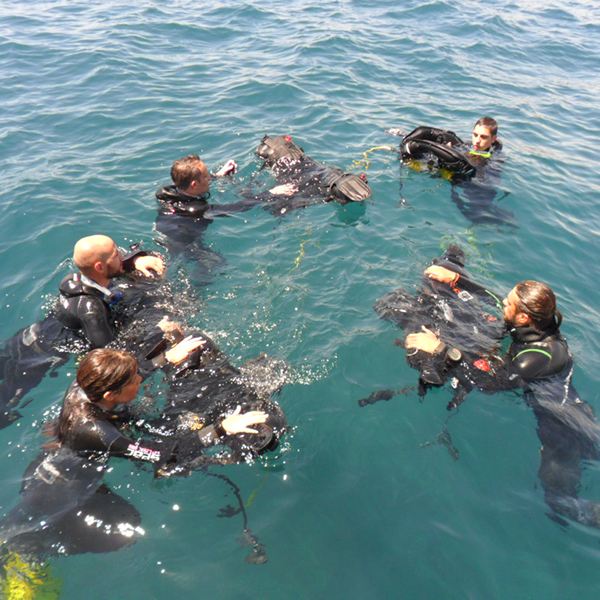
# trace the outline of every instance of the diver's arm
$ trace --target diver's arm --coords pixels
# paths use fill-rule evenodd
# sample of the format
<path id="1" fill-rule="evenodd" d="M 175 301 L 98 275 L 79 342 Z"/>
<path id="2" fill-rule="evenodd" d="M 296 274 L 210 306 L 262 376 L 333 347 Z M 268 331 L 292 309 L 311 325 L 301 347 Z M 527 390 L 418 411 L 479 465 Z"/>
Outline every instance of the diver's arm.
<path id="1" fill-rule="evenodd" d="M 556 342 L 550 342 L 543 344 L 529 344 L 519 346 L 519 351 L 514 351 L 514 345 L 503 359 L 493 356 L 486 358 L 475 357 L 473 361 L 473 367 L 480 370 L 476 378 L 476 385 L 484 392 L 505 390 L 519 387 L 526 390 L 530 390 L 534 384 L 539 383 L 553 376 L 559 375 L 572 362 L 566 343 Z M 489 381 L 481 376 L 481 372 L 489 374 Z M 561 385 L 561 390 L 565 387 Z"/>
<path id="2" fill-rule="evenodd" d="M 208 209 L 204 212 L 203 217 L 209 220 L 218 217 L 227 217 L 248 211 L 264 201 L 259 197 L 255 196 L 253 197 L 249 197 L 234 203 L 220 204 L 210 204 Z"/>
<path id="3" fill-rule="evenodd" d="M 262 411 L 251 411 L 241 414 L 241 407 L 238 405 L 234 413 L 212 424 L 204 425 L 199 419 L 197 429 L 178 438 L 170 437 L 155 441 L 143 439 L 134 441 L 121 433 L 111 423 L 105 423 L 108 435 L 113 437 L 108 449 L 110 455 L 151 462 L 159 469 L 169 466 L 182 466 L 193 457 L 201 455 L 206 448 L 224 443 L 226 437 L 245 433 L 256 434 L 258 430 L 252 429 L 253 425 L 266 422 L 268 418 L 268 414 Z M 164 476 L 178 472 L 163 468 L 159 474 Z"/>
<path id="4" fill-rule="evenodd" d="M 96 440 L 94 444 L 89 443 L 89 448 L 78 448 L 78 452 L 85 451 L 96 452 L 101 449 L 110 456 L 119 457 L 147 462 L 160 466 L 172 459 L 176 441 L 166 437 L 158 440 L 134 439 L 123 434 L 113 423 L 103 420 L 98 420 L 88 426 L 94 429 L 92 440 Z"/>
<path id="5" fill-rule="evenodd" d="M 260 204 L 270 203 L 279 198 L 289 196 L 298 191 L 294 184 L 290 183 L 276 186 L 268 191 L 257 194 L 253 194 L 249 191 L 245 191 L 240 194 L 243 199 L 235 203 L 223 204 L 211 204 L 204 215 L 206 219 L 211 219 L 215 217 L 225 217 L 248 211 Z"/>
<path id="6" fill-rule="evenodd" d="M 526 387 L 526 383 L 518 369 L 514 365 L 509 357 L 502 358 L 497 356 L 480 357 L 476 356 L 463 357 L 466 377 L 471 381 L 472 385 L 482 392 L 489 394 L 513 389 Z"/>
<path id="7" fill-rule="evenodd" d="M 91 296 L 81 296 L 77 306 L 77 310 L 82 326 L 83 333 L 93 348 L 102 348 L 107 346 L 114 338 L 114 333 L 108 318 L 108 309 L 101 299 Z"/>
<path id="8" fill-rule="evenodd" d="M 77 450 L 96 453 L 101 450 L 109 456 L 123 458 L 151 463 L 158 469 L 170 464 L 177 464 L 179 453 L 186 456 L 201 454 L 205 448 L 218 443 L 221 437 L 227 434 L 220 424 L 205 426 L 199 425 L 199 429 L 179 437 L 171 436 L 159 437 L 155 439 L 139 438 L 135 439 L 124 434 L 111 422 L 100 420 L 93 423 L 95 442 L 88 448 L 81 448 Z"/>

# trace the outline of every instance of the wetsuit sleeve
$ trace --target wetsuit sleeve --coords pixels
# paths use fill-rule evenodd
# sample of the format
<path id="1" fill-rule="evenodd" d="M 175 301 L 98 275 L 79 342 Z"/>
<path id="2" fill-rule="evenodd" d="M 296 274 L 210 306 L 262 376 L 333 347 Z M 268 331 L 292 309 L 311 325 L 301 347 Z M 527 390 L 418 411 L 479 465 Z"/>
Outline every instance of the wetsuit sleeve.
<path id="1" fill-rule="evenodd" d="M 153 440 L 143 438 L 134 439 L 125 435 L 110 422 L 98 422 L 96 434 L 101 443 L 104 452 L 111 456 L 119 457 L 151 463 L 158 469 L 168 465 L 172 465 L 201 454 L 206 447 L 213 445 L 220 439 L 217 426 L 207 426 L 196 432 L 190 433 L 178 439 L 171 437 Z"/>
<path id="2" fill-rule="evenodd" d="M 108 319 L 108 310 L 105 304 L 100 299 L 90 296 L 82 296 L 79 300 L 77 310 L 81 323 L 83 332 L 93 348 L 101 348 L 107 346 L 114 338 L 114 333 Z"/>
<path id="3" fill-rule="evenodd" d="M 257 205 L 267 201 L 260 196 L 251 196 L 249 195 L 238 202 L 225 204 L 211 204 L 204 214 L 204 218 L 211 219 L 217 217 L 225 217 L 249 211 Z"/>
<path id="4" fill-rule="evenodd" d="M 543 348 L 526 348 L 517 354 L 512 360 L 512 364 L 514 369 L 525 382 L 530 382 L 545 376 L 548 374 L 552 360 L 552 354 Z"/>
<path id="5" fill-rule="evenodd" d="M 291 209 L 295 210 L 318 204 L 323 204 L 326 200 L 319 194 L 318 198 L 308 197 L 298 198 L 293 194 L 289 195 L 281 194 L 274 194 L 269 191 L 263 191 L 259 193 L 254 193 L 249 189 L 243 189 L 239 194 L 243 199 L 235 203 L 214 205 L 210 205 L 209 211 L 208 209 L 204 216 L 209 219 L 216 217 L 228 216 L 248 211 L 257 205 L 266 205 L 271 212 L 278 214 L 282 214 Z"/>
<path id="6" fill-rule="evenodd" d="M 503 359 L 496 357 L 483 358 L 476 355 L 463 357 L 459 368 L 451 372 L 468 392 L 475 388 L 486 394 L 491 394 L 502 391 L 525 387 L 526 384 L 518 370 L 509 358 Z"/>
<path id="7" fill-rule="evenodd" d="M 497 358 L 476 358 L 466 361 L 466 369 L 458 374 L 459 379 L 467 389 L 474 386 L 484 393 L 490 393 L 519 388 L 528 391 L 541 382 L 550 381 L 550 376 L 557 374 L 556 363 L 562 366 L 566 365 L 562 356 L 553 358 L 551 352 L 544 348 L 530 347 L 523 350 L 514 356 L 508 355 L 502 360 Z"/>

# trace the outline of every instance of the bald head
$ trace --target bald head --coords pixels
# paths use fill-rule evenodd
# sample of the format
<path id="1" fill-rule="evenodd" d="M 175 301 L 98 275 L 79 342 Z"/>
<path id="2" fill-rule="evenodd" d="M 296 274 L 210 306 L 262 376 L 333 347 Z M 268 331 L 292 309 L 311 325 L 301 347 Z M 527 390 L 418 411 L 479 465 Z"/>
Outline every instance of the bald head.
<path id="1" fill-rule="evenodd" d="M 110 283 L 110 279 L 119 276 L 123 274 L 123 257 L 120 253 L 118 248 L 113 240 L 107 236 L 101 235 L 94 235 L 80 239 L 76 244 L 74 250 L 74 261 L 81 273 L 92 279 L 101 285 L 106 286 Z"/>
<path id="2" fill-rule="evenodd" d="M 116 246 L 114 242 L 110 237 L 102 235 L 95 235 L 81 238 L 76 244 L 74 248 L 74 261 L 77 267 L 83 271 L 94 267 L 95 263 L 99 261 L 103 262 L 107 262 L 113 253 Z"/>

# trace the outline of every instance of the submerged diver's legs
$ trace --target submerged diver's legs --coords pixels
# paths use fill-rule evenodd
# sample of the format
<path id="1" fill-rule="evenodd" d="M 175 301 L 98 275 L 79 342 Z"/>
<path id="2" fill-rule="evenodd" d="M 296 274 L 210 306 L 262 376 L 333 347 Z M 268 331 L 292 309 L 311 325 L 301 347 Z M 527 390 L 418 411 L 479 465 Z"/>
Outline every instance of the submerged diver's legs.
<path id="1" fill-rule="evenodd" d="M 164 236 L 161 242 L 167 249 L 171 259 L 182 259 L 187 263 L 194 266 L 192 276 L 196 284 L 203 286 L 212 284 L 218 275 L 226 269 L 227 261 L 223 255 L 204 244 L 203 240 L 208 224 L 212 221 L 177 215 L 158 215 L 155 225 L 156 230 Z"/>
<path id="2" fill-rule="evenodd" d="M 600 503 L 578 498 L 578 494 L 582 471 L 581 461 L 587 458 L 591 458 L 592 446 L 589 439 L 582 438 L 570 427 L 564 423 L 559 421 L 545 411 L 535 410 L 538 423 L 537 433 L 542 445 L 540 452 L 541 460 L 538 473 L 544 492 L 546 502 L 555 514 L 571 519 L 585 525 L 600 528 Z M 572 409 L 578 411 L 578 406 Z"/>
<path id="3" fill-rule="evenodd" d="M 67 362 L 69 354 L 51 351 L 41 348 L 39 344 L 31 340 L 31 331 L 37 324 L 18 332 L 6 342 L 0 352 L 0 403 L 0 429 L 9 425 L 21 416 L 15 409 L 25 395 L 38 386 L 49 371 Z"/>
<path id="4" fill-rule="evenodd" d="M 95 553 L 113 552 L 136 542 L 137 535 L 141 534 L 141 517 L 136 508 L 103 484 L 85 502 L 66 513 L 48 527 L 18 535 L 6 544 L 12 552 L 34 559 L 41 559 L 53 556 L 79 554 L 88 552 Z"/>

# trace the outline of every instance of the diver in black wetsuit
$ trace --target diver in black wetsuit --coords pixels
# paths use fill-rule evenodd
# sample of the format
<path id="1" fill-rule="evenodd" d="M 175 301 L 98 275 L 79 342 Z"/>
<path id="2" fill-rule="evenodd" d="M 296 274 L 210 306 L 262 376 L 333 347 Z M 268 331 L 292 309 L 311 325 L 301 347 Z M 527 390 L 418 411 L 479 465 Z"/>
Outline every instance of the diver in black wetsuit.
<path id="1" fill-rule="evenodd" d="M 59 286 L 60 296 L 52 313 L 45 319 L 21 330 L 4 343 L 0 351 L 0 428 L 8 425 L 21 415 L 14 409 L 25 395 L 39 384 L 47 372 L 65 363 L 72 352 L 80 352 L 90 348 L 101 347 L 111 342 L 115 335 L 115 325 L 111 306 L 117 303 L 121 297 L 121 293 L 109 289 L 112 279 L 136 270 L 149 277 L 162 274 L 164 266 L 161 259 L 142 251 L 133 252 L 127 258 L 122 256 L 112 239 L 106 236 L 97 235 L 83 238 L 75 245 L 74 260 L 80 271 L 66 277 Z M 127 303 L 134 312 L 133 304 L 141 308 L 143 294 L 134 299 L 134 290 L 128 293 L 131 298 Z"/>
<path id="2" fill-rule="evenodd" d="M 465 357 L 474 356 L 473 362 L 481 355 L 487 355 L 495 351 L 498 342 L 504 335 L 504 324 L 488 311 L 502 307 L 500 299 L 492 292 L 476 284 L 471 284 L 469 274 L 465 267 L 466 254 L 458 247 L 451 245 L 442 257 L 434 260 L 433 264 L 452 272 L 460 284 L 447 285 L 429 277 L 426 271 L 416 296 L 399 287 L 376 301 L 374 308 L 379 316 L 400 326 L 407 335 L 420 332 L 424 326 L 436 332 L 454 351 L 429 354 L 418 349 L 407 353 L 407 362 L 411 367 L 421 371 L 419 382 L 419 395 L 424 396 L 429 386 L 437 386 L 445 384 L 447 372 L 460 356 L 459 348 Z M 458 388 L 456 396 L 464 395 L 473 388 L 470 377 L 461 379 L 464 385 Z M 461 366 L 468 362 L 462 361 Z"/>
<path id="3" fill-rule="evenodd" d="M 140 532 L 140 516 L 136 509 L 102 484 L 102 476 L 110 457 L 120 457 L 150 463 L 159 477 L 186 473 L 197 464 L 196 460 L 206 448 L 218 444 L 227 444 L 238 436 L 247 438 L 245 454 L 264 450 L 252 446 L 252 438 L 260 435 L 256 428 L 269 421 L 270 416 L 265 412 L 239 406 L 233 411 L 230 407 L 209 418 L 188 418 L 184 431 L 161 432 L 152 439 L 134 439 L 121 430 L 132 420 L 127 405 L 137 395 L 141 380 L 136 359 L 129 352 L 113 349 L 97 349 L 86 355 L 77 372 L 77 380 L 69 387 L 55 429 L 55 438 L 27 470 L 24 478 L 19 505 L 9 513 L 0 525 L 0 540 L 9 550 L 27 558 L 39 559 L 54 555 L 116 550 L 135 541 L 133 535 Z M 178 365 L 199 343 L 195 340 L 180 343 L 164 353 L 164 359 Z M 238 452 L 233 460 L 243 460 L 244 452 Z"/>
<path id="4" fill-rule="evenodd" d="M 600 432 L 593 409 L 579 397 L 572 383 L 574 365 L 565 339 L 559 330 L 563 315 L 556 309 L 555 295 L 547 285 L 533 281 L 522 281 L 510 292 L 504 301 L 504 319 L 513 341 L 504 359 L 496 357 L 488 359 L 469 354 L 458 358 L 448 369 L 448 374 L 455 374 L 461 383 L 470 379 L 472 386 L 489 393 L 505 389 L 522 388 L 525 392 L 525 400 L 536 416 L 538 436 L 542 444 L 539 474 L 548 506 L 558 515 L 567 517 L 586 525 L 600 527 L 600 504 L 578 498 L 582 460 L 600 460 Z M 457 292 L 466 291 L 485 295 L 487 290 L 457 273 L 442 266 L 435 265 L 424 271 L 428 277 L 449 286 Z M 446 356 L 449 349 L 445 342 L 430 330 L 423 328 L 422 332 L 408 334 L 405 347 L 434 355 Z"/>
<path id="5" fill-rule="evenodd" d="M 76 332 L 89 343 L 92 348 L 104 347 L 115 339 L 115 330 L 110 308 L 122 299 L 122 295 L 118 290 L 114 291 L 110 289 L 112 280 L 121 276 L 128 272 L 141 271 L 144 275 L 152 276 L 152 272 L 158 275 L 162 274 L 164 266 L 161 258 L 139 251 L 128 257 L 123 256 L 112 239 L 102 235 L 95 235 L 80 239 L 77 243 L 74 252 L 74 262 L 80 271 L 64 278 L 59 287 L 60 295 L 56 308 L 56 318 L 67 330 Z"/>
<path id="6" fill-rule="evenodd" d="M 502 142 L 497 138 L 498 124 L 492 117 L 483 117 L 476 122 L 472 136 L 472 144 L 468 152 L 468 158 L 476 169 L 476 176 L 468 179 L 454 181 L 451 190 L 451 199 L 468 220 L 475 224 L 493 224 L 517 227 L 517 223 L 513 213 L 501 208 L 494 202 L 500 182 L 500 174 L 504 160 L 502 156 Z"/>
<path id="7" fill-rule="evenodd" d="M 404 137 L 400 146 L 401 156 L 404 161 L 418 161 L 427 160 L 428 168 L 435 167 L 446 170 L 446 176 L 452 184 L 451 191 L 451 198 L 467 219 L 474 224 L 495 224 L 516 227 L 517 224 L 513 213 L 499 207 L 495 201 L 503 162 L 501 141 L 497 138 L 498 124 L 492 117 L 483 117 L 476 122 L 472 135 L 472 144 L 467 144 L 452 132 L 429 127 L 419 127 Z M 387 130 L 394 135 L 399 135 L 399 130 Z"/>
<path id="8" fill-rule="evenodd" d="M 279 135 L 272 138 L 265 134 L 256 151 L 257 156 L 264 160 L 264 165 L 270 167 L 278 183 L 291 182 L 296 192 L 288 197 L 278 197 L 264 207 L 275 215 L 283 215 L 291 211 L 326 202 L 335 201 L 342 205 L 350 203 L 364 203 L 371 195 L 371 190 L 367 183 L 365 175 L 359 175 L 343 172 L 340 168 L 322 164 L 310 157 L 288 136 Z"/>
<path id="9" fill-rule="evenodd" d="M 236 162 L 229 160 L 215 175 L 210 175 L 204 162 L 197 155 L 193 154 L 175 161 L 171 169 L 173 185 L 163 186 L 157 190 L 156 196 L 159 201 L 159 212 L 156 222 L 156 230 L 166 237 L 166 245 L 172 257 L 181 255 L 187 260 L 196 262 L 201 270 L 200 276 L 206 284 L 211 281 L 213 272 L 225 265 L 225 259 L 218 253 L 203 245 L 202 237 L 209 224 L 217 217 L 225 217 L 250 210 L 256 205 L 293 192 L 295 187 L 288 185 L 276 186 L 265 194 L 248 195 L 238 202 L 226 204 L 209 204 L 211 180 L 233 174 L 237 168 Z"/>

